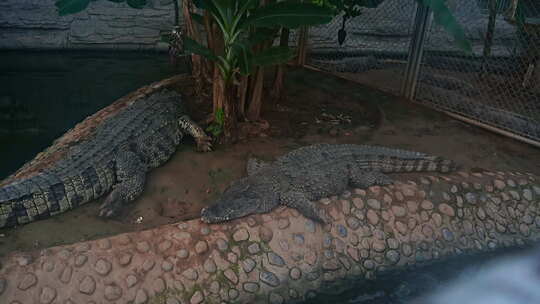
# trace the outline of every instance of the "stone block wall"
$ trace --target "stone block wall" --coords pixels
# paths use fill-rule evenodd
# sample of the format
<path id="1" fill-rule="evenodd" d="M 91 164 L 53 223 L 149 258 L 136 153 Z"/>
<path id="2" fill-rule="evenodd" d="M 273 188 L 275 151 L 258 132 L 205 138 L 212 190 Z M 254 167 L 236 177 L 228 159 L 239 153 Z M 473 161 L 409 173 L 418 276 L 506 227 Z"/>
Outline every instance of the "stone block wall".
<path id="1" fill-rule="evenodd" d="M 59 16 L 53 0 L 0 0 L 0 49 L 155 49 L 162 50 L 168 46 L 160 41 L 160 32 L 169 31 L 174 23 L 174 9 L 173 0 L 149 0 L 147 6 L 142 9 L 132 9 L 124 3 L 115 3 L 104 0 L 91 2 L 88 8 L 82 12 L 73 15 Z"/>

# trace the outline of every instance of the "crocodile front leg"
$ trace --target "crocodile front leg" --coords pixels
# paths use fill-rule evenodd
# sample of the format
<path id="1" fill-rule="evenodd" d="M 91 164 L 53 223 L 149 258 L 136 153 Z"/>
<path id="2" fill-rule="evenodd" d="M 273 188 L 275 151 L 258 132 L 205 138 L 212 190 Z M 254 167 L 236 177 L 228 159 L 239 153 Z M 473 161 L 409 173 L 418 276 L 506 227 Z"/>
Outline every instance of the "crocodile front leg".
<path id="1" fill-rule="evenodd" d="M 197 150 L 203 152 L 207 152 L 212 150 L 212 146 L 211 143 L 212 139 L 205 133 L 203 129 L 194 122 L 186 115 L 183 116 L 178 119 L 180 130 L 186 133 L 191 135 L 195 140 L 197 144 Z"/>
<path id="2" fill-rule="evenodd" d="M 104 217 L 111 217 L 117 215 L 123 205 L 134 200 L 143 192 L 146 176 L 146 165 L 134 152 L 128 151 L 124 151 L 116 157 L 116 170 L 117 182 L 110 194 L 106 197 L 104 203 L 100 206 L 99 216 Z"/>
<path id="3" fill-rule="evenodd" d="M 321 223 L 328 223 L 326 216 L 319 211 L 313 202 L 308 199 L 304 193 L 297 191 L 290 191 L 280 195 L 280 204 L 284 205 L 288 207 L 293 208 L 297 210 L 306 217 Z"/>

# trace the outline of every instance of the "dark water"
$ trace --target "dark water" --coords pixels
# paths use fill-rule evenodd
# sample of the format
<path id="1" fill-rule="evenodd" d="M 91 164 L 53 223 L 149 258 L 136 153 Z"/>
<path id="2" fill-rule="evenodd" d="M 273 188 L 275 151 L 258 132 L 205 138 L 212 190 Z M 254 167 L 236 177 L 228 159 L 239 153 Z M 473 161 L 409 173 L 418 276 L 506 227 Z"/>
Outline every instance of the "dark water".
<path id="1" fill-rule="evenodd" d="M 167 55 L 153 53 L 109 52 L 38 52 L 0 52 L 0 180 L 6 177 L 32 158 L 77 123 L 126 94 L 142 86 L 182 71 L 183 67 L 174 67 L 169 64 Z"/>

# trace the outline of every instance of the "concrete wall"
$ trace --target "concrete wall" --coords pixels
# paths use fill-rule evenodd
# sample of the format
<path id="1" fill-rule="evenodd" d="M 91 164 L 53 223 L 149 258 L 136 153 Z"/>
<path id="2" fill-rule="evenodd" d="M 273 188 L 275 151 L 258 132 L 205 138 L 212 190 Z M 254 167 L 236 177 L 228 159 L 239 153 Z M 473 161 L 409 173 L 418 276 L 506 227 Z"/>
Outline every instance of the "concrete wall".
<path id="1" fill-rule="evenodd" d="M 132 9 L 124 3 L 115 3 L 104 0 L 92 1 L 86 10 L 77 14 L 60 17 L 54 4 L 56 0 L 0 0 L 0 49 L 163 49 L 167 45 L 160 42 L 160 32 L 170 30 L 174 22 L 173 0 L 148 0 L 148 5 L 143 9 Z"/>

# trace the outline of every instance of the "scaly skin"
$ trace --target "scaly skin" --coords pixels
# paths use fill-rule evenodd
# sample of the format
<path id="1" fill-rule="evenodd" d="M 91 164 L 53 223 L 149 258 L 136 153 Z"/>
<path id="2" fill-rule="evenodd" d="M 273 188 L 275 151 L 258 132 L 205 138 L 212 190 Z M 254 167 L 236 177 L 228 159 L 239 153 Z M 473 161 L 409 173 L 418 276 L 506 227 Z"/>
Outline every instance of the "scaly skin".
<path id="1" fill-rule="evenodd" d="M 143 95 L 128 105 L 118 114 L 99 123 L 89 135 L 69 143 L 69 151 L 56 161 L 31 175 L 16 179 L 0 187 L 0 228 L 23 224 L 63 212 L 98 198 L 108 193 L 100 211 L 101 216 L 109 217 L 117 214 L 122 206 L 136 199 L 143 192 L 146 172 L 166 162 L 175 151 L 185 133 L 196 138 L 199 151 L 210 151 L 210 139 L 203 130 L 186 116 L 182 107 L 180 95 L 171 91 L 162 90 L 148 96 Z M 86 120 L 95 121 L 93 116 Z"/>
<path id="2" fill-rule="evenodd" d="M 328 222 L 325 214 L 320 212 L 312 202 L 323 197 L 339 194 L 348 187 L 366 188 L 375 185 L 381 186 L 391 184 L 393 180 L 385 173 L 414 172 L 448 172 L 454 170 L 456 166 L 452 161 L 422 153 L 384 147 L 348 144 L 316 144 L 291 151 L 270 164 L 251 159 L 247 165 L 248 176 L 232 183 L 213 205 L 200 211 L 202 220 L 208 223 L 217 223 L 242 217 L 250 214 L 268 212 L 278 206 L 283 205 L 294 208 L 307 217 L 320 222 Z"/>
<path id="3" fill-rule="evenodd" d="M 322 293 L 341 290 L 356 279 L 370 279 L 384 271 L 405 269 L 409 266 L 460 254 L 479 252 L 538 240 L 540 235 L 540 184 L 537 176 L 512 173 L 486 173 L 463 173 L 435 176 L 417 174 L 399 176 L 400 182 L 383 187 L 375 186 L 365 190 L 351 189 L 335 197 L 320 200 L 317 204 L 332 217 L 332 223 L 323 226 L 305 218 L 294 209 L 282 207 L 265 214 L 256 214 L 221 224 L 208 224 L 195 220 L 148 230 L 27 253 L 14 253 L 0 260 L 0 303 L 118 303 L 272 303 L 297 302 Z"/>

